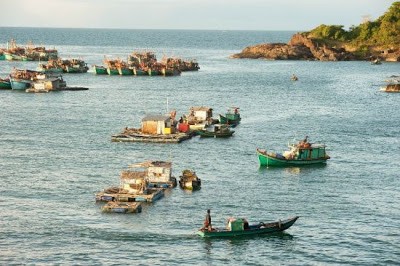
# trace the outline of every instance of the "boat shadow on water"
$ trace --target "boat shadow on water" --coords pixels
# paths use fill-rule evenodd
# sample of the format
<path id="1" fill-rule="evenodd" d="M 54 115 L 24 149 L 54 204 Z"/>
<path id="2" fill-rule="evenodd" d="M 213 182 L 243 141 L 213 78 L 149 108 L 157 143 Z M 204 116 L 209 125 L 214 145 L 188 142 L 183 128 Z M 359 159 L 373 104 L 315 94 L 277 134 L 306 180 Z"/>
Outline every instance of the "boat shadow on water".
<path id="1" fill-rule="evenodd" d="M 269 240 L 267 241 L 284 240 L 292 240 L 295 238 L 292 234 L 282 231 L 281 232 L 277 232 L 265 234 L 259 234 L 243 235 L 239 235 L 232 238 L 223 237 L 203 238 L 202 238 L 206 244 L 207 243 L 211 244 L 213 242 L 223 241 L 224 242 L 228 242 L 233 245 L 238 245 L 247 244 L 249 240 L 260 239 Z"/>

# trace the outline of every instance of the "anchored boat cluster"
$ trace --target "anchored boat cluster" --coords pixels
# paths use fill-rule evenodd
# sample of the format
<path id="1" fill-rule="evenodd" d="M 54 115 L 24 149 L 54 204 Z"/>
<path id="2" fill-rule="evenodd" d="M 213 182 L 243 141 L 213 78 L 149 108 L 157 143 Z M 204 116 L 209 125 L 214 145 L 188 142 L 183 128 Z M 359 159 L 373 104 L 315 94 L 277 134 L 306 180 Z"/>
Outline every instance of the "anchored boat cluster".
<path id="1" fill-rule="evenodd" d="M 27 92 L 34 92 L 38 93 L 54 91 L 77 90 L 88 90 L 88 88 L 80 87 L 68 87 L 66 83 L 60 74 L 47 74 L 39 71 L 29 70 L 23 70 L 14 68 L 7 79 L 0 79 L 0 88 L 7 89 L 19 90 L 23 90 Z"/>
<path id="2" fill-rule="evenodd" d="M 86 90 L 89 88 L 77 87 L 67 87 L 65 82 L 61 76 L 62 73 L 87 73 L 89 68 L 84 60 L 76 58 L 68 59 L 63 59 L 58 57 L 58 51 L 54 49 L 47 49 L 44 47 L 36 47 L 31 43 L 25 47 L 17 45 L 13 39 L 7 43 L 7 48 L 0 48 L 0 60 L 21 61 L 47 61 L 47 63 L 40 62 L 36 71 L 27 69 L 23 70 L 13 70 L 11 74 L 5 78 L 0 78 L 0 89 L 24 90 L 27 92 L 45 92 L 65 90 Z M 168 57 L 164 57 L 161 61 L 157 61 L 156 55 L 152 52 L 147 51 L 145 52 L 133 52 L 128 56 L 128 60 L 124 61 L 120 59 L 104 59 L 103 66 L 93 65 L 93 72 L 98 75 L 120 75 L 143 76 L 175 76 L 179 75 L 184 71 L 196 71 L 200 69 L 199 64 L 194 60 L 185 60 L 180 58 Z"/>
<path id="3" fill-rule="evenodd" d="M 177 182 L 176 178 L 172 176 L 172 163 L 164 161 L 147 161 L 145 162 L 129 165 L 128 169 L 121 172 L 120 177 L 120 182 L 119 186 L 114 186 L 106 189 L 96 194 L 96 202 L 107 202 L 102 208 L 102 212 L 127 213 L 134 213 L 141 212 L 142 208 L 141 203 L 151 203 L 156 201 L 163 197 L 165 190 L 174 188 L 177 186 Z M 188 170 L 184 170 L 183 175 L 184 177 L 181 176 L 180 185 L 182 189 L 200 189 L 201 181 L 197 177 L 193 171 Z M 190 179 L 193 183 L 188 183 Z"/>
<path id="4" fill-rule="evenodd" d="M 200 69 L 198 63 L 194 60 L 188 60 L 186 61 L 180 58 L 164 58 L 159 62 L 157 61 L 156 56 L 153 52 L 134 52 L 128 56 L 128 60 L 124 61 L 120 59 L 109 59 L 105 58 L 103 62 L 103 66 L 93 65 L 95 74 L 102 75 L 124 75 L 147 76 L 175 76 L 180 75 L 182 71 L 196 71 Z"/>
<path id="5" fill-rule="evenodd" d="M 21 61 L 46 61 L 52 59 L 58 59 L 58 51 L 54 49 L 47 49 L 44 47 L 39 46 L 35 46 L 30 42 L 27 46 L 18 46 L 15 40 L 11 39 L 7 44 L 7 48 L 0 48 L 0 60 Z"/>
<path id="6" fill-rule="evenodd" d="M 230 108 L 225 116 L 221 115 L 219 120 L 213 118 L 213 108 L 201 106 L 199 107 L 190 107 L 189 114 L 181 116 L 180 120 L 176 120 L 176 111 L 172 111 L 170 114 L 164 115 L 149 115 L 144 117 L 141 121 L 141 128 L 131 128 L 125 127 L 121 133 L 112 135 L 111 140 L 114 142 L 143 142 L 166 143 L 179 143 L 192 137 L 198 135 L 202 137 L 224 138 L 231 137 L 235 131 L 230 128 L 234 127 L 239 124 L 240 120 L 241 120 L 238 107 Z"/>

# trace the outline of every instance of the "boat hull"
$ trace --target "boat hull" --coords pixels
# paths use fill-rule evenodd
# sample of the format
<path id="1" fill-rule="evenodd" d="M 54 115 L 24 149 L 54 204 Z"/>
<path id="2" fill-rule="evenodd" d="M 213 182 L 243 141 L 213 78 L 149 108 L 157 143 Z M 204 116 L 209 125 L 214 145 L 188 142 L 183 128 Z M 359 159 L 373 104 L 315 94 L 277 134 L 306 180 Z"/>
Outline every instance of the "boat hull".
<path id="1" fill-rule="evenodd" d="M 11 84 L 12 83 L 8 80 L 0 80 L 0 89 L 12 89 Z"/>
<path id="2" fill-rule="evenodd" d="M 326 161 L 330 158 L 307 159 L 309 160 L 300 159 L 294 160 L 290 160 L 283 158 L 277 158 L 264 153 L 257 149 L 257 153 L 260 165 L 261 166 L 268 166 L 266 167 L 273 166 L 281 167 L 288 166 L 298 166 L 305 165 L 322 164 L 326 163 Z"/>
<path id="3" fill-rule="evenodd" d="M 65 68 L 66 73 L 85 73 L 87 72 L 87 68 L 81 67 L 76 67 L 66 66 L 66 70 Z"/>
<path id="4" fill-rule="evenodd" d="M 102 211 L 108 213 L 139 213 L 142 211 L 142 207 L 140 203 L 132 202 L 115 202 L 111 201 L 102 207 Z"/>
<path id="5" fill-rule="evenodd" d="M 198 130 L 197 133 L 201 137 L 205 137 L 222 138 L 227 138 L 232 136 L 235 131 L 232 130 L 228 132 L 224 132 L 220 133 L 212 132 L 205 130 Z"/>
<path id="6" fill-rule="evenodd" d="M 201 187 L 201 181 L 199 178 L 198 180 L 194 180 L 186 181 L 181 180 L 180 179 L 179 184 L 182 189 L 191 190 L 199 190 Z"/>
<path id="7" fill-rule="evenodd" d="M 300 217 L 296 216 L 297 217 L 290 218 L 286 220 L 276 222 L 268 223 L 261 223 L 253 225 L 250 225 L 248 229 L 234 231 L 230 231 L 226 229 L 215 229 L 211 231 L 204 230 L 200 230 L 196 233 L 200 236 L 205 238 L 218 237 L 233 237 L 253 235 L 270 234 L 281 232 L 291 227 L 296 221 Z"/>
<path id="8" fill-rule="evenodd" d="M 10 81 L 12 89 L 13 90 L 25 90 L 31 87 L 32 81 L 28 80 L 18 79 L 11 78 Z"/>
<path id="9" fill-rule="evenodd" d="M 94 70 L 95 74 L 100 75 L 106 75 L 107 73 L 107 68 L 106 68 L 99 66 L 94 66 Z"/>

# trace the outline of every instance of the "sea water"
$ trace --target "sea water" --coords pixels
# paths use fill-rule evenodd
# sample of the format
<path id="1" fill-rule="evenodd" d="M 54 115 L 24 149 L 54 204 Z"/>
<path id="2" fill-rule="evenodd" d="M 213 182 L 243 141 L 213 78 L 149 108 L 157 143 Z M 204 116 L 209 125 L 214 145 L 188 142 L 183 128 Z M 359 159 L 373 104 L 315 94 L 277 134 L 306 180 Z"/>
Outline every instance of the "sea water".
<path id="1" fill-rule="evenodd" d="M 31 41 L 35 44 L 57 49 L 62 58 L 81 58 L 90 65 L 101 65 L 104 57 L 125 59 L 132 51 L 154 51 L 158 57 L 171 56 L 197 60 L 201 68 L 198 72 L 185 72 L 177 77 L 96 76 L 92 73 L 63 75 L 68 85 L 88 87 L 88 91 L 35 94 L 0 90 L 0 264 L 76 264 L 157 265 L 210 265 L 232 264 L 260 265 L 397 264 L 400 257 L 400 183 L 399 179 L 400 159 L 400 94 L 383 93 L 378 90 L 390 75 L 400 75 L 399 63 L 386 63 L 376 66 L 365 61 L 351 62 L 280 61 L 233 59 L 228 57 L 249 45 L 267 42 L 287 42 L 294 32 L 69 29 L 0 28 L 0 46 L 5 48 L 8 38 L 15 38 L 20 45 Z M 173 175 L 178 178 L 184 169 L 194 169 L 202 182 L 202 190 L 190 192 L 175 188 L 167 192 L 164 198 L 152 204 L 145 204 L 142 213 L 133 215 L 103 214 L 95 200 L 95 193 L 110 186 L 119 185 L 119 173 L 130 164 L 146 160 L 170 160 L 173 164 Z M 141 119 L 147 114 L 163 114 L 175 108 L 179 117 L 188 113 L 191 106 L 208 106 L 213 108 L 214 117 L 225 113 L 229 106 L 240 106 L 242 120 L 231 139 L 203 139 L 196 137 L 179 144 L 111 143 L 111 135 L 121 132 L 124 127 L 140 127 Z M 299 220 L 283 234 L 232 239 L 203 239 L 194 234 L 202 225 L 207 209 L 211 209 L 212 220 L 215 227 L 224 227 L 227 217 L 246 217 L 250 222 L 273 221 L 299 215 Z M 326 165 L 310 167 L 260 168 L 255 150 L 261 148 L 282 153 L 289 141 L 302 139 L 307 135 L 311 142 L 324 142 L 331 158 Z M 6 77 L 13 68 L 36 69 L 38 62 L 14 62 L 0 61 L 0 77 Z M 296 83 L 290 80 L 292 73 L 300 77 Z"/>

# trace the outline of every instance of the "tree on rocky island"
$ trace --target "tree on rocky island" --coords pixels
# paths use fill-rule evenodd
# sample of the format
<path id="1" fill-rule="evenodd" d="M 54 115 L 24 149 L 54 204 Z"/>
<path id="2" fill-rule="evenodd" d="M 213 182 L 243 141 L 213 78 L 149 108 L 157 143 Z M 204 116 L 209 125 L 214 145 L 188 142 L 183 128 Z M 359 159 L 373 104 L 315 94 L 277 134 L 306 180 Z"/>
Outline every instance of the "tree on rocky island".
<path id="1" fill-rule="evenodd" d="M 246 47 L 242 52 L 231 56 L 234 58 L 261 58 L 277 60 L 311 60 L 332 61 L 355 60 L 367 60 L 373 58 L 378 58 L 388 61 L 400 61 L 400 2 L 398 1 L 393 3 L 389 9 L 380 17 L 374 21 L 366 20 L 358 26 L 351 26 L 347 32 L 342 25 L 327 25 L 323 24 L 310 31 L 295 34 L 288 43 L 263 44 Z"/>

